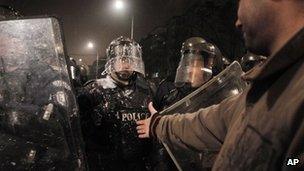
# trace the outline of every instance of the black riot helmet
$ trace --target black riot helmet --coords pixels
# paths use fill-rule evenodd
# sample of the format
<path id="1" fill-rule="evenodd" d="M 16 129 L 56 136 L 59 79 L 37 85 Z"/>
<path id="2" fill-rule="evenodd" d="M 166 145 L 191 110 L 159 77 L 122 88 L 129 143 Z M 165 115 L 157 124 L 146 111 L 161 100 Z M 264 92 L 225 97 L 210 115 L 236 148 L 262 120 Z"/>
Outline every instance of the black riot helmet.
<path id="1" fill-rule="evenodd" d="M 207 41 L 200 37 L 193 37 L 188 39 L 183 43 L 181 51 L 181 59 L 179 65 L 177 69 L 175 80 L 175 84 L 178 86 L 182 86 L 186 83 L 190 84 L 192 88 L 193 87 L 198 87 L 200 86 L 209 80 L 215 75 L 217 75 L 223 68 L 223 64 L 222 55 L 220 51 L 216 46 L 212 44 L 207 42 Z"/>
<path id="2" fill-rule="evenodd" d="M 86 73 L 88 73 L 85 65 L 80 65 L 79 69 L 80 67 L 80 75 L 83 76 L 87 76 L 88 74 Z"/>
<path id="3" fill-rule="evenodd" d="M 267 59 L 266 57 L 260 55 L 256 55 L 252 53 L 249 52 L 245 54 L 241 59 L 241 66 L 244 72 L 246 72 L 250 70 L 254 67 L 260 63 L 261 63 Z"/>
<path id="4" fill-rule="evenodd" d="M 142 74 L 140 75 L 145 76 L 145 72 L 144 63 L 142 59 L 142 50 L 139 44 L 133 40 L 130 39 L 125 37 L 120 37 L 118 38 L 113 40 L 110 44 L 107 49 L 107 61 L 105 65 L 105 69 L 102 74 L 104 75 L 106 74 L 110 75 L 114 78 L 119 81 L 128 81 L 134 73 Z"/>
<path id="5" fill-rule="evenodd" d="M 84 65 L 80 65 L 79 67 L 80 71 L 80 77 L 82 84 L 86 83 L 88 80 L 88 75 L 87 66 L 83 64 Z"/>

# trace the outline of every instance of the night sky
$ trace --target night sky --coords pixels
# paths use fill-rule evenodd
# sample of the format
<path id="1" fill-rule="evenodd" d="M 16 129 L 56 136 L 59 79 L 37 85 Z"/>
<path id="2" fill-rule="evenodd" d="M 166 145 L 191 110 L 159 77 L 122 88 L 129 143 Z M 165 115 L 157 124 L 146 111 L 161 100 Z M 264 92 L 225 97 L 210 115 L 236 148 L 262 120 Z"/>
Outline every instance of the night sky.
<path id="1" fill-rule="evenodd" d="M 38 15 L 54 15 L 58 17 L 62 20 L 68 55 L 82 57 L 87 64 L 90 64 L 93 60 L 93 54 L 95 54 L 94 50 L 89 50 L 86 46 L 89 41 L 95 42 L 100 56 L 104 56 L 106 47 L 113 39 L 122 35 L 130 37 L 131 18 L 131 14 L 134 13 L 134 38 L 138 41 L 149 33 L 154 28 L 165 24 L 167 20 L 176 15 L 180 15 L 196 1 L 194 0 L 123 0 L 128 4 L 128 8 L 124 9 L 124 11 L 115 11 L 113 7 L 114 0 L 0 0 L 0 5 L 9 5 L 18 10 L 25 16 Z"/>

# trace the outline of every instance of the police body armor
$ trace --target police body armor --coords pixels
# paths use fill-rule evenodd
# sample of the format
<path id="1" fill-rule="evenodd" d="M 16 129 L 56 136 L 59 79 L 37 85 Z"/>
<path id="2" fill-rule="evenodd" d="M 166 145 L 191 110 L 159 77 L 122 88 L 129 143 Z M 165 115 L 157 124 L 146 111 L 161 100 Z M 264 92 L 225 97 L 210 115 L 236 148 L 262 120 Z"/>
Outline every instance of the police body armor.
<path id="1" fill-rule="evenodd" d="M 87 146 L 86 146 L 91 169 L 94 170 L 98 167 L 102 170 L 145 170 L 148 166 L 146 159 L 150 144 L 149 140 L 145 140 L 139 139 L 136 129 L 136 121 L 148 118 L 150 114 L 147 109 L 147 105 L 150 100 L 150 91 L 147 83 L 142 77 L 136 77 L 129 86 L 119 87 L 109 75 L 104 79 L 100 79 L 92 82 L 87 85 L 83 93 L 79 97 L 80 108 L 85 107 L 82 105 L 88 105 L 91 109 L 87 108 L 87 111 L 84 111 L 87 120 L 86 125 L 83 125 Z M 90 155 L 99 157 L 98 166 L 91 162 L 90 161 Z M 82 100 L 86 99 L 86 103 Z"/>
<path id="2" fill-rule="evenodd" d="M 177 102 L 195 90 L 195 88 L 193 88 L 187 84 L 184 84 L 184 86 L 180 87 L 175 86 L 174 84 L 167 81 L 168 80 L 163 80 L 160 84 L 160 85 L 157 92 L 156 91 L 156 96 L 153 102 L 153 106 L 159 111 L 160 111 L 169 107 L 173 104 Z M 162 144 L 157 141 L 153 141 L 153 162 L 152 164 L 153 170 L 172 171 L 177 169 L 174 164 L 174 163 L 165 149 Z"/>
<path id="3" fill-rule="evenodd" d="M 195 90 L 195 88 L 193 88 L 190 86 L 185 85 L 185 86 L 180 87 L 176 87 L 170 91 L 169 90 L 168 94 L 164 95 L 163 99 L 164 103 L 164 105 L 163 109 L 170 107 L 170 106 L 183 98 Z"/>

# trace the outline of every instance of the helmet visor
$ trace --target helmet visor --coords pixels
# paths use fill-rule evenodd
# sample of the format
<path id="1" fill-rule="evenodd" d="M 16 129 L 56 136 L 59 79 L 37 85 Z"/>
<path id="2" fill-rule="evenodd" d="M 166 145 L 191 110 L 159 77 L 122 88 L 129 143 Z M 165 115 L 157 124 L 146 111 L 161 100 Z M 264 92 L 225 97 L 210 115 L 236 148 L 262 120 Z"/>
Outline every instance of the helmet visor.
<path id="1" fill-rule="evenodd" d="M 187 54 L 183 56 L 178 68 L 177 69 L 175 80 L 175 83 L 177 86 L 182 85 L 185 83 L 190 83 L 192 87 L 198 87 L 209 80 L 212 76 L 212 72 L 213 58 L 207 57 L 202 57 L 202 55 L 194 54 Z"/>
<path id="2" fill-rule="evenodd" d="M 144 64 L 141 58 L 127 57 L 116 57 L 111 59 L 106 63 L 105 68 L 105 72 L 104 70 L 103 74 L 109 74 L 115 72 L 123 72 L 125 71 L 134 72 L 134 71 L 142 74 L 145 75 Z"/>

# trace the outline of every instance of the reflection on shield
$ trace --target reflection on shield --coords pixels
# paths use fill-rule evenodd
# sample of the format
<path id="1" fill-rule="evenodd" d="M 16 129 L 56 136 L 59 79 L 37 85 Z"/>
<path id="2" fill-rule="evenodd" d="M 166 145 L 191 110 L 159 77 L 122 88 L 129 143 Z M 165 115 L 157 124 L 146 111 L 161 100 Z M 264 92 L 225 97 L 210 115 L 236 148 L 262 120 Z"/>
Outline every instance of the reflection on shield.
<path id="1" fill-rule="evenodd" d="M 204 108 L 219 103 L 223 100 L 227 98 L 238 94 L 242 92 L 245 88 L 247 84 L 240 78 L 243 72 L 238 62 L 234 62 L 223 71 L 198 89 L 181 100 L 177 102 L 168 108 L 159 113 L 163 115 L 168 115 L 176 113 L 185 113 L 194 112 L 201 108 Z M 207 167 L 212 167 L 212 161 L 207 160 L 213 160 L 217 152 L 215 151 L 207 151 L 201 152 L 185 150 L 180 147 L 173 146 L 172 144 L 164 143 L 163 144 L 167 150 L 176 165 L 179 170 L 202 170 Z"/>
<path id="2" fill-rule="evenodd" d="M 82 146 L 82 141 L 77 108 L 75 97 L 71 88 L 71 84 L 67 68 L 59 22 L 54 18 L 37 18 L 33 19 L 24 19 L 0 21 L 0 168 L 11 170 L 83 170 L 85 167 Z"/>

